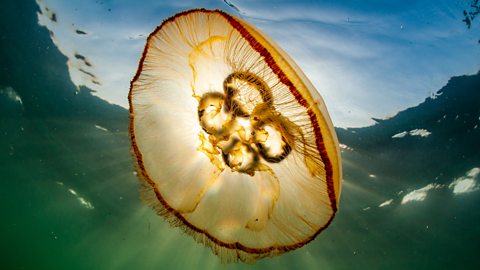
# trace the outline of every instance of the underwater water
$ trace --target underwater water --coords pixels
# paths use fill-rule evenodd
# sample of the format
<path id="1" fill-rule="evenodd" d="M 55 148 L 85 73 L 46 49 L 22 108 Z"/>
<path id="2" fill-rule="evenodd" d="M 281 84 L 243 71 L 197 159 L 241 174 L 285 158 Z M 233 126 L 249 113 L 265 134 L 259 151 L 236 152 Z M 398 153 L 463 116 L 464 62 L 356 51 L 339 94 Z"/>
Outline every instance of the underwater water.
<path id="1" fill-rule="evenodd" d="M 329 1 L 296 4 L 291 1 L 254 3 L 238 1 L 187 1 L 177 5 L 160 3 L 146 15 L 148 22 L 146 30 L 126 32 L 107 27 L 118 24 L 126 28 L 129 12 L 150 11 L 147 2 L 144 9 L 133 7 L 130 2 L 100 1 L 58 3 L 62 1 L 6 0 L 0 10 L 0 201 L 2 216 L 0 224 L 1 269 L 453 269 L 478 269 L 480 242 L 480 113 L 480 26 L 474 18 L 478 1 L 465 1 L 451 5 L 449 1 L 398 2 L 389 6 L 373 0 L 368 6 L 351 1 L 345 9 Z M 257 24 L 280 42 L 305 71 L 325 98 L 341 144 L 344 179 L 338 214 L 331 225 L 312 242 L 304 247 L 277 257 L 263 259 L 253 264 L 223 264 L 211 251 L 167 223 L 141 202 L 128 133 L 129 113 L 125 106 L 129 87 L 147 35 L 164 19 L 179 11 L 195 7 L 219 8 Z M 298 34 L 303 27 L 311 30 L 303 35 L 311 47 L 301 47 L 301 36 L 288 37 L 283 31 L 291 30 Z M 69 20 L 69 14 L 76 14 L 75 25 L 68 23 L 56 34 L 55 25 Z M 101 53 L 110 52 L 105 58 L 94 58 L 87 51 L 103 47 Z M 330 30 L 324 33 L 326 41 L 311 38 L 317 28 Z M 338 11 L 339 21 L 327 12 L 316 14 L 315 9 Z M 75 37 L 70 42 L 63 40 L 62 31 L 71 31 Z M 89 39 L 91 43 L 75 42 L 76 38 Z M 83 26 L 78 19 L 90 14 Z M 396 16 L 406 21 L 385 20 Z M 390 34 L 389 24 L 399 31 Z M 410 35 L 403 33 L 410 29 L 418 31 Z M 126 44 L 116 44 L 119 35 Z M 336 71 L 321 77 L 325 70 Z M 287 23 L 295 26 L 285 30 Z M 323 51 L 325 59 L 317 58 Z"/>

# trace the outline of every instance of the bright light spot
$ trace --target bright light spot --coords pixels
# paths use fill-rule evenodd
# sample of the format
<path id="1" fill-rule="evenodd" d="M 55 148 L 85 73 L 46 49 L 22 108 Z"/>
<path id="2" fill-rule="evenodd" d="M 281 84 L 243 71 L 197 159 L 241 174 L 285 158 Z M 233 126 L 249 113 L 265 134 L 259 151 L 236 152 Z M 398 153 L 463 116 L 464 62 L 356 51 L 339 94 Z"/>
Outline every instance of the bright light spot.
<path id="1" fill-rule="evenodd" d="M 472 178 L 476 178 L 480 173 L 480 168 L 476 167 L 467 172 L 466 176 Z"/>
<path id="2" fill-rule="evenodd" d="M 407 131 L 402 131 L 404 132 L 398 133 L 392 136 L 392 138 L 401 138 L 405 137 L 408 133 Z"/>
<path id="3" fill-rule="evenodd" d="M 435 92 L 431 93 L 431 94 L 430 98 L 432 99 L 436 99 L 444 93 L 442 92 Z"/>
<path id="4" fill-rule="evenodd" d="M 376 178 L 376 175 L 374 174 L 369 174 L 369 177 L 372 178 Z"/>
<path id="5" fill-rule="evenodd" d="M 341 144 L 339 144 L 340 149 L 345 150 L 353 151 L 353 148 L 350 147 L 344 144 L 339 143 Z"/>
<path id="6" fill-rule="evenodd" d="M 367 207 L 362 209 L 363 211 L 367 211 L 371 209 L 371 207 Z"/>
<path id="7" fill-rule="evenodd" d="M 108 129 L 105 128 L 99 125 L 95 125 L 96 128 L 103 131 L 108 132 Z"/>
<path id="8" fill-rule="evenodd" d="M 470 192 L 475 190 L 478 189 L 478 188 L 474 179 L 469 178 L 460 178 L 458 179 L 449 185 L 449 188 L 453 189 L 453 193 L 456 194 L 458 194 Z"/>
<path id="9" fill-rule="evenodd" d="M 88 209 L 94 209 L 93 205 L 88 201 L 82 197 L 78 197 L 79 202 L 83 205 Z"/>
<path id="10" fill-rule="evenodd" d="M 394 138 L 403 138 L 407 136 L 407 135 L 414 136 L 426 137 L 430 135 L 432 133 L 425 129 L 414 129 L 409 131 L 404 131 L 396 134 L 391 137 Z"/>
<path id="11" fill-rule="evenodd" d="M 479 189 L 479 187 L 476 182 L 476 179 L 480 173 L 480 168 L 476 167 L 467 172 L 466 175 L 454 180 L 449 186 L 450 189 L 453 189 L 453 193 L 456 195 L 470 192 L 475 191 Z"/>
<path id="12" fill-rule="evenodd" d="M 81 205 L 88 209 L 94 209 L 94 208 L 93 204 L 83 197 L 79 195 L 76 191 L 70 188 L 67 188 L 68 192 L 75 196 L 77 198 Z M 62 182 L 57 181 L 56 183 L 60 186 L 64 187 L 66 185 Z"/>
<path id="13" fill-rule="evenodd" d="M 408 133 L 412 136 L 415 136 L 426 137 L 430 135 L 432 133 L 425 129 L 413 129 L 415 130 L 412 130 Z"/>
<path id="14" fill-rule="evenodd" d="M 384 207 L 390 205 L 393 201 L 393 199 L 389 199 L 391 200 L 388 200 L 380 204 L 379 207 Z"/>
<path id="15" fill-rule="evenodd" d="M 432 190 L 433 189 L 437 189 L 443 187 L 442 185 L 434 183 L 431 183 L 424 187 L 416 190 L 414 190 L 404 196 L 400 204 L 404 204 L 413 201 L 424 201 L 427 196 L 428 191 Z"/>
<path id="16" fill-rule="evenodd" d="M 4 95 L 8 98 L 15 102 L 21 104 L 19 105 L 23 105 L 23 102 L 21 98 L 17 93 L 12 87 L 8 86 L 9 87 L 1 88 L 0 91 L 0 95 Z"/>
<path id="17" fill-rule="evenodd" d="M 456 179 L 448 185 L 448 189 L 452 189 L 454 194 L 456 195 L 470 192 L 475 191 L 480 189 L 480 187 L 477 183 L 478 178 L 480 174 L 480 168 L 476 167 L 465 173 L 465 175 L 461 177 Z M 435 189 L 446 188 L 447 186 L 439 184 L 433 183 L 421 188 L 413 191 L 405 195 L 402 200 L 401 205 L 413 201 L 422 201 L 426 199 L 427 194 L 430 190 Z"/>

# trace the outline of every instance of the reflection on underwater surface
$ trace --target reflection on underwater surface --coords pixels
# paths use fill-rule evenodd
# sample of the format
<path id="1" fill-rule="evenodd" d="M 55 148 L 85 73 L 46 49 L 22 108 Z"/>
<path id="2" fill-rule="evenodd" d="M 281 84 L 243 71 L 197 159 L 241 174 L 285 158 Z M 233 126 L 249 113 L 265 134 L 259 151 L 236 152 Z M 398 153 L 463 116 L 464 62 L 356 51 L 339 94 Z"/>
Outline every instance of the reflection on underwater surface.
<path id="1" fill-rule="evenodd" d="M 480 113 L 479 74 L 453 77 L 439 93 L 416 107 L 408 109 L 387 120 L 379 120 L 378 124 L 363 128 L 337 129 L 343 148 L 345 182 L 339 214 L 329 229 L 308 246 L 277 258 L 261 260 L 255 265 L 221 265 L 214 255 L 177 230 L 173 230 L 138 199 L 138 186 L 130 153 L 130 146 L 127 134 L 128 111 L 93 96 L 87 88 L 83 88 L 75 95 L 76 89 L 68 75 L 66 59 L 52 43 L 47 29 L 39 26 L 35 14 L 37 7 L 33 1 L 7 1 L 0 12 L 0 186 L 0 201 L 2 206 L 1 239 L 2 269 L 184 269 L 188 268 L 223 269 L 296 269 L 399 269 L 452 268 L 477 269 L 480 263 L 477 256 L 480 240 L 480 214 L 476 209 L 480 202 L 478 169 L 480 165 Z"/>

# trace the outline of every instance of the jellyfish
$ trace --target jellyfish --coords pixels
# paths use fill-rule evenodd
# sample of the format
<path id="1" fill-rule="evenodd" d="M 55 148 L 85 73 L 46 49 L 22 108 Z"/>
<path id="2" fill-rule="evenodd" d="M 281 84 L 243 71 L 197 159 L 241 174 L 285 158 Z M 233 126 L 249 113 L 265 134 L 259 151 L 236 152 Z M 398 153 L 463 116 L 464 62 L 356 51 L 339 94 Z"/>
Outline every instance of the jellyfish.
<path id="1" fill-rule="evenodd" d="M 141 198 L 173 226 L 180 228 L 199 242 L 207 246 L 225 262 L 254 262 L 258 259 L 281 254 L 301 247 L 310 242 L 331 224 L 338 208 L 342 175 L 338 141 L 324 102 L 314 87 L 297 65 L 277 44 L 250 23 L 218 10 L 195 9 L 182 12 L 166 20 L 149 35 L 129 92 L 130 118 L 130 135 L 134 157 L 141 185 Z"/>

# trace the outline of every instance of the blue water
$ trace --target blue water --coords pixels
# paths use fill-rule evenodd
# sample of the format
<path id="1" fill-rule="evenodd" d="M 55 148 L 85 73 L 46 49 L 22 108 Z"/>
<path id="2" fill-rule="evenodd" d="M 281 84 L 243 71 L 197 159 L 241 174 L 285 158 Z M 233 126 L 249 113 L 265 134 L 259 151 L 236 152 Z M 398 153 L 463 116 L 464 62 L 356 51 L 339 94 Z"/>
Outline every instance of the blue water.
<path id="1" fill-rule="evenodd" d="M 362 128 L 336 128 L 343 147 L 344 185 L 338 214 L 332 225 L 313 242 L 302 248 L 278 257 L 264 259 L 253 265 L 244 264 L 222 265 L 216 256 L 177 229 L 171 228 L 149 208 L 140 202 L 128 135 L 128 110 L 95 97 L 86 86 L 78 91 L 69 76 L 65 57 L 52 42 L 48 30 L 38 24 L 36 13 L 39 9 L 34 1 L 11 1 L 2 4 L 0 11 L 0 204 L 2 216 L 0 227 L 0 269 L 479 269 L 478 252 L 480 245 L 480 192 L 478 188 L 479 177 L 474 168 L 480 168 L 480 74 L 454 74 L 436 94 L 418 105 L 400 112 L 387 120 L 377 119 L 375 125 Z M 420 136 L 411 130 L 425 129 L 430 135 Z M 467 180 L 463 190 L 456 180 Z"/>

